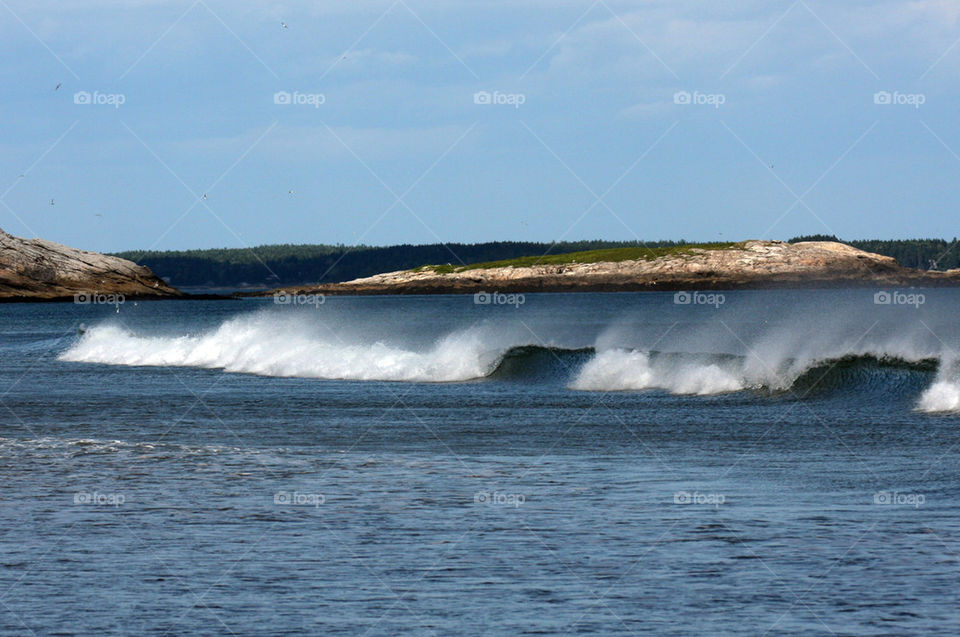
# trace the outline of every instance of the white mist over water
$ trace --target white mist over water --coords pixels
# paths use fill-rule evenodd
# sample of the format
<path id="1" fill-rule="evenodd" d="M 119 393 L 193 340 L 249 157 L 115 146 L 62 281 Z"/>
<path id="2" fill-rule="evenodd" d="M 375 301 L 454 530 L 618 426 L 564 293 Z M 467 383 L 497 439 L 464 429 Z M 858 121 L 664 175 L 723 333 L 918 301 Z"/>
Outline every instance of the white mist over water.
<path id="1" fill-rule="evenodd" d="M 594 391 L 616 391 L 650 389 L 665 389 L 677 394 L 692 394 L 705 395 L 743 390 L 747 387 L 741 378 L 715 363 L 698 363 L 694 361 L 679 362 L 674 359 L 668 363 L 652 362 L 649 353 L 632 350 L 608 350 L 597 353 L 580 371 L 570 387 L 574 389 Z"/>
<path id="2" fill-rule="evenodd" d="M 416 349 L 381 342 L 356 342 L 320 325 L 310 325 L 301 320 L 292 320 L 266 313 L 228 319 L 216 329 L 199 335 L 174 337 L 140 336 L 120 326 L 108 324 L 92 328 L 74 345 L 59 357 L 67 361 L 136 366 L 179 366 L 222 369 L 229 372 L 251 373 L 265 376 L 363 380 L 443 382 L 468 380 L 487 376 L 495 367 L 506 350 L 491 346 L 492 336 L 477 328 L 451 333 L 428 347 Z"/>
<path id="3" fill-rule="evenodd" d="M 924 391 L 919 400 L 917 406 L 918 410 L 928 412 L 960 412 L 960 363 L 955 354 L 951 354 L 942 358 L 936 379 L 932 385 Z"/>
<path id="4" fill-rule="evenodd" d="M 943 345 L 929 330 L 876 321 L 854 320 L 849 313 L 818 314 L 815 318 L 801 314 L 780 317 L 776 320 L 755 321 L 750 327 L 719 321 L 648 328 L 642 325 L 615 324 L 599 336 L 596 355 L 583 366 L 570 384 L 573 389 L 592 391 L 631 391 L 661 389 L 675 394 L 710 395 L 753 389 L 788 390 L 805 373 L 814 368 L 848 357 L 872 357 L 882 361 L 901 361 L 909 363 L 943 359 Z M 925 411 L 960 410 L 960 376 L 959 372 L 930 388 L 917 407 Z M 623 342 L 633 343 L 633 347 L 622 347 Z"/>
<path id="5" fill-rule="evenodd" d="M 788 390 L 807 371 L 846 357 L 873 357 L 882 361 L 941 361 L 936 379 L 916 400 L 915 409 L 926 412 L 960 411 L 960 365 L 944 352 L 948 347 L 927 328 L 902 320 L 902 315 L 890 315 L 894 320 L 876 321 L 869 313 L 792 307 L 777 311 L 744 303 L 739 315 L 685 314 L 650 323 L 615 315 L 585 326 L 577 312 L 547 312 L 517 321 L 518 314 L 487 315 L 479 325 L 438 315 L 429 318 L 419 313 L 371 315 L 368 310 L 323 314 L 294 314 L 271 310 L 235 316 L 203 331 L 174 336 L 132 330 L 111 321 L 91 328 L 59 356 L 60 360 L 114 365 L 199 367 L 267 376 L 372 381 L 461 382 L 490 376 L 514 347 L 557 347 L 555 355 L 593 344 L 594 354 L 572 368 L 564 362 L 569 389 L 584 391 L 639 391 L 653 389 L 684 395 L 711 395 L 755 389 Z M 523 359 L 510 365 L 543 365 L 544 357 Z M 642 320 L 665 310 L 632 314 Z M 936 329 L 945 336 L 949 325 L 942 324 Z"/>

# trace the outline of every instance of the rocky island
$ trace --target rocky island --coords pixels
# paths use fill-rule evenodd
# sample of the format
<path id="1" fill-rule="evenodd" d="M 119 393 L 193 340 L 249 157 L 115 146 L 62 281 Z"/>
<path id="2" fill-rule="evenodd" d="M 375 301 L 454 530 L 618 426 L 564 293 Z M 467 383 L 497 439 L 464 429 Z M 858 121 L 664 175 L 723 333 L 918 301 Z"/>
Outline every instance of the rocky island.
<path id="1" fill-rule="evenodd" d="M 672 291 L 681 290 L 846 287 L 938 287 L 960 285 L 960 270 L 934 272 L 902 267 L 893 258 L 863 251 L 842 243 L 826 241 L 787 242 L 751 240 L 745 242 L 661 248 L 620 248 L 577 253 L 527 257 L 509 261 L 457 266 L 437 265 L 386 273 L 340 283 L 277 289 L 259 294 L 325 294 L 336 295 L 472 293 L 484 291 L 512 293 L 598 291 Z"/>
<path id="2" fill-rule="evenodd" d="M 76 295 L 122 295 L 127 299 L 178 298 L 183 294 L 159 278 L 148 268 L 128 260 L 76 249 L 42 239 L 22 239 L 0 230 L 0 301 L 59 300 L 73 300 Z"/>

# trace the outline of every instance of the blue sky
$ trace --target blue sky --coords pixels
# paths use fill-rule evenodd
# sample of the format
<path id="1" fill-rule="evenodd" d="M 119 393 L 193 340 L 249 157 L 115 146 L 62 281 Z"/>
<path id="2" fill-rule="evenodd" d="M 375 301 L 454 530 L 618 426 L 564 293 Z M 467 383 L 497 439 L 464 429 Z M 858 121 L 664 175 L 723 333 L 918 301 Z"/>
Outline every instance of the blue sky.
<path id="1" fill-rule="evenodd" d="M 955 237 L 960 199 L 960 44 L 960 0 L 720 2 L 573 0 L 301 2 L 102 0 L 0 0 L 0 227 L 13 234 L 42 237 L 91 250 L 170 249 L 288 243 L 376 244 L 605 238 L 621 240 L 782 238 L 825 231 L 846 238 Z"/>

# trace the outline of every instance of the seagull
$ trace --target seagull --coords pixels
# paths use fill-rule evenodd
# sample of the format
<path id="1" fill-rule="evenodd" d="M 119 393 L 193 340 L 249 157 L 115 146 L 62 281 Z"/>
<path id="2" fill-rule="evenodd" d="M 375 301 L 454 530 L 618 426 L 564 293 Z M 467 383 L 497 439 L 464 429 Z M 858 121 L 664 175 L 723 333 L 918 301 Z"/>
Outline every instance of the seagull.
<path id="1" fill-rule="evenodd" d="M 50 206 L 54 206 L 55 204 L 55 199 L 51 198 L 50 202 Z"/>
<path id="2" fill-rule="evenodd" d="M 96 217 L 103 217 L 103 215 L 99 213 L 95 214 Z"/>
<path id="3" fill-rule="evenodd" d="M 283 29 L 287 29 L 288 27 L 288 26 L 285 22 L 281 21 L 281 26 Z"/>
<path id="4" fill-rule="evenodd" d="M 55 88 L 54 90 L 56 91 L 60 89 L 62 85 L 62 83 L 58 83 Z"/>
<path id="5" fill-rule="evenodd" d="M 207 200 L 207 195 L 205 192 L 202 196 L 203 201 L 204 200 Z"/>
<path id="6" fill-rule="evenodd" d="M 294 192 L 291 188 L 291 190 L 288 190 L 288 194 L 294 194 Z"/>

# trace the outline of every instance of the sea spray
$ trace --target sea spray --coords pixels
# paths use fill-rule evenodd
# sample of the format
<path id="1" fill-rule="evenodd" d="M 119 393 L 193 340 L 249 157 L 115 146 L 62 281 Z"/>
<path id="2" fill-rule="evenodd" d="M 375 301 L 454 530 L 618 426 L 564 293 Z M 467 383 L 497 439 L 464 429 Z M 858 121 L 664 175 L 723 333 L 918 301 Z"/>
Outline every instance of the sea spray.
<path id="1" fill-rule="evenodd" d="M 890 363 L 914 374 L 913 363 L 924 362 L 923 375 L 931 376 L 945 346 L 927 331 L 892 321 L 879 325 L 838 313 L 813 317 L 803 315 L 758 321 L 752 311 L 723 320 L 644 323 L 631 316 L 609 318 L 591 334 L 565 329 L 563 322 L 539 324 L 526 319 L 518 326 L 513 312 L 476 322 L 437 320 L 418 314 L 395 318 L 330 308 L 322 313 L 264 310 L 236 316 L 201 331 L 170 335 L 138 330 L 110 321 L 91 327 L 59 355 L 60 360 L 114 365 L 197 367 L 277 377 L 412 382 L 458 382 L 487 378 L 500 382 L 557 382 L 579 391 L 637 391 L 656 389 L 676 394 L 709 395 L 748 390 L 789 391 L 801 396 L 825 386 L 856 385 L 865 391 L 864 374 L 871 375 L 870 388 L 880 383 L 873 369 Z M 921 411 L 960 411 L 960 383 L 951 363 L 943 363 L 935 383 L 922 394 L 914 385 L 911 399 Z M 849 359 L 866 370 L 832 370 Z"/>
<path id="2" fill-rule="evenodd" d="M 71 347 L 60 355 L 59 360 L 133 366 L 180 366 L 222 369 L 229 372 L 251 373 L 266 376 L 363 380 L 438 382 L 463 381 L 486 376 L 494 369 L 506 349 L 495 345 L 496 337 L 480 326 L 451 332 L 427 347 L 407 347 L 378 340 L 371 342 L 356 341 L 322 327 L 284 319 L 268 313 L 261 313 L 228 320 L 215 329 L 198 335 L 170 337 L 140 335 L 118 325 L 108 324 L 92 327 Z"/>
<path id="3" fill-rule="evenodd" d="M 917 403 L 917 410 L 931 413 L 944 412 L 960 412 L 960 361 L 955 354 L 951 354 L 942 358 L 937 376 L 932 385 L 923 392 Z"/>
<path id="4" fill-rule="evenodd" d="M 570 386 L 574 389 L 600 391 L 638 390 L 655 388 L 668 390 L 677 394 L 692 394 L 707 395 L 741 390 L 745 388 L 744 381 L 730 370 L 715 362 L 695 361 L 678 362 L 674 356 L 667 363 L 662 356 L 659 364 L 652 362 L 650 354 L 637 351 L 609 350 L 597 354 L 593 359 L 586 363 Z"/>

